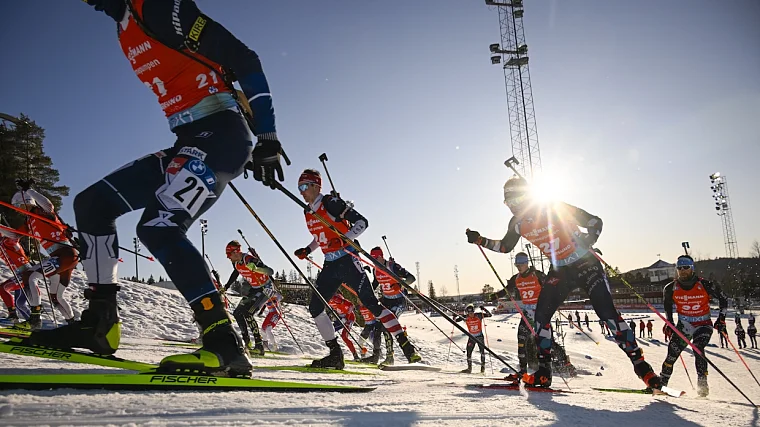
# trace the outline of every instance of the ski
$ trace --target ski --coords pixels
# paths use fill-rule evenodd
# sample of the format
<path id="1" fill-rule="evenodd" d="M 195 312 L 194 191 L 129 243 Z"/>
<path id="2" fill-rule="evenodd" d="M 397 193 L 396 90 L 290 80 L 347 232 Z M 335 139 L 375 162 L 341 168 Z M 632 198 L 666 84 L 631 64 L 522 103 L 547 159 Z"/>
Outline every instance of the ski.
<path id="1" fill-rule="evenodd" d="M 30 356 L 58 360 L 68 362 L 89 364 L 131 370 L 141 371 L 156 368 L 157 365 L 136 361 L 129 360 L 110 355 L 98 355 L 93 353 L 67 349 L 58 349 L 29 344 L 19 338 L 14 338 L 9 341 L 0 343 L 0 352 L 22 356 Z"/>
<path id="2" fill-rule="evenodd" d="M 465 386 L 466 389 L 491 390 L 502 390 L 519 391 L 520 389 L 519 383 L 511 383 L 507 384 L 501 383 L 493 383 L 489 384 L 474 384 Z M 544 387 L 536 387 L 525 385 L 524 389 L 530 392 L 559 393 L 574 393 L 574 392 L 567 390 Z"/>
<path id="3" fill-rule="evenodd" d="M 429 371 L 436 372 L 441 370 L 441 368 L 428 365 L 421 363 L 408 363 L 408 364 L 380 365 L 379 369 L 386 371 L 403 371 L 412 370 Z"/>
<path id="4" fill-rule="evenodd" d="M 592 390 L 607 392 L 629 393 L 634 394 L 660 395 L 673 397 L 678 398 L 686 394 L 686 391 L 679 390 L 664 386 L 661 390 L 636 389 L 618 388 L 596 388 L 592 387 Z"/>
<path id="5" fill-rule="evenodd" d="M 24 374 L 0 376 L 0 390 L 24 389 L 29 390 L 74 389 L 96 390 L 165 391 L 255 391 L 278 392 L 369 392 L 375 390 L 375 387 L 362 387 L 251 379 L 232 378 L 196 375 L 180 375 L 149 372 L 150 373 L 120 374 Z"/>
<path id="6" fill-rule="evenodd" d="M 321 368 L 315 368 L 308 365 L 294 365 L 292 366 L 255 366 L 254 369 L 269 370 L 281 370 L 301 372 L 314 373 L 338 374 L 359 375 L 378 375 L 370 372 L 363 372 L 344 370 Z"/>
<path id="7" fill-rule="evenodd" d="M 16 328 L 12 327 L 0 327 L 0 337 L 9 338 L 28 338 L 31 333 L 31 331 Z"/>

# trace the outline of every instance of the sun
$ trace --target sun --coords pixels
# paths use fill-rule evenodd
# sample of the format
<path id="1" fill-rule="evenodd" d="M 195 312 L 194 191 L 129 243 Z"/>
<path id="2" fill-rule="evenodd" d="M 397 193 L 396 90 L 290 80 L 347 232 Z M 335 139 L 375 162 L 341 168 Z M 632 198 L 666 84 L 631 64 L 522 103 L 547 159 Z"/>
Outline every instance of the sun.
<path id="1" fill-rule="evenodd" d="M 533 177 L 530 184 L 531 190 L 531 194 L 534 200 L 542 204 L 557 201 L 560 199 L 563 193 L 564 183 L 562 179 L 546 172 L 541 172 Z"/>

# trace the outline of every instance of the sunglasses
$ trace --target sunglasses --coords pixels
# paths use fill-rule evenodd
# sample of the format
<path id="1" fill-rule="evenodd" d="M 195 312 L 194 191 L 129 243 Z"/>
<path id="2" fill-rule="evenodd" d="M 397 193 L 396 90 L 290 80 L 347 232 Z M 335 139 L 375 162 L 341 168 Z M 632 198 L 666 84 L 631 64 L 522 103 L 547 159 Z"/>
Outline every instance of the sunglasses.
<path id="1" fill-rule="evenodd" d="M 678 265 L 677 270 L 688 270 L 692 268 L 692 266 L 679 266 Z"/>
<path id="2" fill-rule="evenodd" d="M 505 199 L 504 203 L 509 207 L 516 207 L 522 204 L 528 197 L 527 195 L 523 195 L 518 197 L 507 199 Z"/>
<path id="3" fill-rule="evenodd" d="M 302 184 L 299 184 L 298 187 L 299 192 L 303 192 L 307 190 L 308 189 L 310 184 L 306 183 Z"/>

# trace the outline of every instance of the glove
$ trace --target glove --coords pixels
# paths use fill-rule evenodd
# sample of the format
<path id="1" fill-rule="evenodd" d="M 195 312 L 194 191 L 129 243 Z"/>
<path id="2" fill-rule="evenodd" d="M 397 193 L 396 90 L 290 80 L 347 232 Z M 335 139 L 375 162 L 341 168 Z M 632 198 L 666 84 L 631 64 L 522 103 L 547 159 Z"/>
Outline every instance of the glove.
<path id="1" fill-rule="evenodd" d="M 337 250 L 342 248 L 343 246 L 343 241 L 339 238 L 332 238 L 328 243 L 328 249 L 333 250 Z"/>
<path id="2" fill-rule="evenodd" d="M 280 142 L 276 140 L 259 139 L 256 144 L 252 153 L 252 161 L 246 164 L 245 168 L 253 171 L 254 179 L 273 189 L 275 189 L 278 184 L 274 177 L 276 172 L 278 180 L 282 182 L 284 178 L 283 170 L 280 164 L 280 156 L 284 155 L 286 164 L 290 164 L 282 148 Z"/>
<path id="3" fill-rule="evenodd" d="M 456 314 L 453 318 L 454 321 L 457 322 L 464 320 L 461 316 L 457 315 Z"/>
<path id="4" fill-rule="evenodd" d="M 31 179 L 27 180 L 17 179 L 15 181 L 16 186 L 18 190 L 25 191 L 29 190 L 34 181 Z"/>
<path id="5" fill-rule="evenodd" d="M 485 311 L 485 307 L 482 305 L 480 306 L 479 307 L 481 311 Z"/>
<path id="6" fill-rule="evenodd" d="M 227 290 L 227 288 L 225 287 L 223 287 L 218 290 L 218 291 L 220 295 L 225 295 Z"/>
<path id="7" fill-rule="evenodd" d="M 301 248 L 295 251 L 295 256 L 299 258 L 301 260 L 306 259 L 311 252 L 311 249 L 308 247 L 304 247 L 306 248 Z"/>
<path id="8" fill-rule="evenodd" d="M 583 233 L 579 236 L 579 237 L 583 244 L 588 248 L 589 248 L 597 242 L 599 236 L 595 234 Z"/>
<path id="9" fill-rule="evenodd" d="M 480 234 L 476 231 L 474 231 L 467 229 L 466 232 L 468 243 L 482 245 L 483 241 L 483 239 Z"/>

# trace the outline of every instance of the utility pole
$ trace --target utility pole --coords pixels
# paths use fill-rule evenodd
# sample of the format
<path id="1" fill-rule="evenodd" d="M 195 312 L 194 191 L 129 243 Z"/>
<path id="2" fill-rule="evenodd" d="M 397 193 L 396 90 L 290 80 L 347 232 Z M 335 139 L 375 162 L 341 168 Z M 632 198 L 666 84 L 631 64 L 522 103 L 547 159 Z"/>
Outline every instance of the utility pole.
<path id="1" fill-rule="evenodd" d="M 199 219 L 201 231 L 202 239 L 202 255 L 205 261 L 205 236 L 207 233 L 208 226 L 207 225 L 207 220 L 203 219 Z"/>
<path id="2" fill-rule="evenodd" d="M 140 242 L 139 238 L 135 237 L 136 238 L 133 238 L 135 257 L 135 268 L 136 274 L 135 272 L 136 281 L 140 281 L 139 275 L 138 258 L 138 252 L 140 252 Z"/>
<path id="3" fill-rule="evenodd" d="M 417 284 L 421 283 L 420 272 L 420 264 L 417 260 L 417 262 L 415 262 L 416 270 L 416 282 Z M 419 291 L 419 286 L 417 286 L 417 290 Z"/>
<path id="4" fill-rule="evenodd" d="M 461 306 L 461 297 L 459 283 L 459 281 L 458 268 L 456 264 L 454 267 L 454 273 L 456 280 L 457 291 L 458 297 L 458 302 Z"/>

